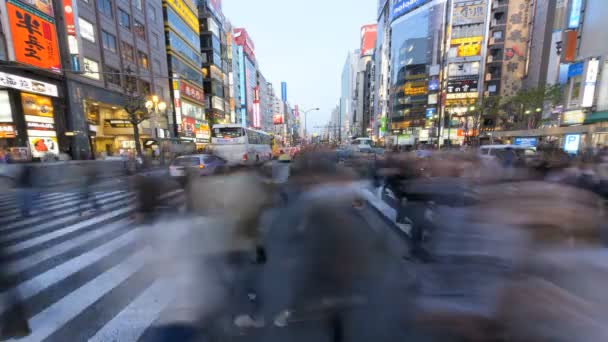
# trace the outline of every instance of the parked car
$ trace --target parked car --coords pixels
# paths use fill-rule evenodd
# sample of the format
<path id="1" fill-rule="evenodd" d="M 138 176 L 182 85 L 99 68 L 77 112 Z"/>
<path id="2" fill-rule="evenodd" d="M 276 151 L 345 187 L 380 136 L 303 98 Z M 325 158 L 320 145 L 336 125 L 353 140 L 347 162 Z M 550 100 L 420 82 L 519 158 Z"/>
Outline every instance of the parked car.
<path id="1" fill-rule="evenodd" d="M 226 165 L 226 161 L 216 156 L 209 154 L 199 154 L 195 155 L 191 155 L 181 156 L 175 159 L 171 164 L 169 168 L 171 178 L 184 178 L 191 172 L 198 172 L 202 176 L 214 174 L 219 167 Z"/>

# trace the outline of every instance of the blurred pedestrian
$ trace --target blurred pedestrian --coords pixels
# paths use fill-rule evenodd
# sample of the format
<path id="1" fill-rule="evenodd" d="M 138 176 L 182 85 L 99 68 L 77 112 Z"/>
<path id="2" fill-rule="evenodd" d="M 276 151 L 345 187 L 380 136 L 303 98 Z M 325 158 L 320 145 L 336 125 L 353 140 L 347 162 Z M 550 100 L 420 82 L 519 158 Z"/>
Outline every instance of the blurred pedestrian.
<path id="1" fill-rule="evenodd" d="M 160 203 L 161 187 L 162 181 L 153 177 L 140 175 L 136 178 L 134 183 L 137 196 L 137 209 L 138 221 L 143 224 L 149 224 L 154 222 L 157 215 L 156 210 Z"/>
<path id="2" fill-rule="evenodd" d="M 34 166 L 25 163 L 22 167 L 18 176 L 16 184 L 18 196 L 18 201 L 20 208 L 22 217 L 30 217 L 33 202 L 36 196 L 35 188 L 34 187 L 35 175 Z"/>
<path id="3" fill-rule="evenodd" d="M 101 208 L 95 196 L 94 190 L 93 188 L 97 181 L 98 173 L 96 165 L 86 165 L 82 177 L 80 192 L 79 209 L 82 216 L 84 212 L 82 208 L 88 205 L 94 210 L 97 211 Z"/>

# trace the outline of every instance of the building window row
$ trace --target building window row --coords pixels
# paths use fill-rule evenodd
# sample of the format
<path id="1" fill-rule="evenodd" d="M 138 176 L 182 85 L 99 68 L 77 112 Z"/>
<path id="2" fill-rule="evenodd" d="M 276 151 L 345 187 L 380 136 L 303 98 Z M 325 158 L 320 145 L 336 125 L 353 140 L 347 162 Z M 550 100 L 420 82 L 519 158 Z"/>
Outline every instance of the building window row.
<path id="1" fill-rule="evenodd" d="M 200 46 L 200 39 L 199 35 L 194 32 L 191 28 L 187 26 L 173 10 L 167 7 L 167 17 L 170 27 L 182 37 L 183 37 L 186 42 L 196 48 L 196 47 Z"/>

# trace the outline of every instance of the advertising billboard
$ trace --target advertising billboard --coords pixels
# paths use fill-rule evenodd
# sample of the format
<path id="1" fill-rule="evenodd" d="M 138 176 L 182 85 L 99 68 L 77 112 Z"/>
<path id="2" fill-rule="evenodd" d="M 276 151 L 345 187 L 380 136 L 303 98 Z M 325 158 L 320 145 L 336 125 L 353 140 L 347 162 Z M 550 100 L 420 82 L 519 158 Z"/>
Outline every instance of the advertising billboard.
<path id="1" fill-rule="evenodd" d="M 463 78 L 461 79 L 452 79 L 448 80 L 447 85 L 447 93 L 459 93 L 478 92 L 478 78 Z"/>
<path id="2" fill-rule="evenodd" d="M 38 81 L 28 78 L 14 75 L 2 72 L 0 72 L 0 86 L 5 87 L 12 88 L 29 92 L 37 93 L 50 96 L 57 97 L 58 95 L 58 90 L 57 86 L 49 83 Z"/>
<path id="3" fill-rule="evenodd" d="M 79 34 L 79 30 L 77 26 L 77 22 L 74 18 L 78 17 L 77 9 L 72 0 L 63 0 L 64 7 L 63 8 L 65 25 L 68 41 L 68 47 L 70 55 L 70 61 L 72 70 L 77 71 L 81 71 L 80 50 L 80 45 L 81 43 Z"/>
<path id="4" fill-rule="evenodd" d="M 168 4 L 178 15 L 195 33 L 199 34 L 199 28 L 198 13 L 194 13 L 190 8 L 184 1 L 180 0 L 165 0 Z"/>
<path id="5" fill-rule="evenodd" d="M 53 5 L 53 2 L 49 0 L 20 0 L 20 3 L 27 5 L 34 9 L 35 11 L 52 18 L 54 17 L 54 13 L 52 5 Z"/>
<path id="6" fill-rule="evenodd" d="M 481 51 L 481 44 L 483 40 L 483 36 L 474 36 L 476 37 L 457 38 L 451 39 L 450 43 L 452 47 L 457 47 L 457 57 L 466 57 L 479 56 Z"/>
<path id="7" fill-rule="evenodd" d="M 592 59 L 588 61 L 586 77 L 583 92 L 582 107 L 592 107 L 594 102 L 595 97 L 596 85 L 597 80 L 599 71 L 599 59 Z"/>
<path id="8" fill-rule="evenodd" d="M 392 21 L 411 11 L 420 6 L 430 1 L 431 0 L 395 0 L 391 9 L 391 21 Z"/>
<path id="9" fill-rule="evenodd" d="M 460 2 L 462 3 L 455 3 L 452 14 L 452 25 L 468 25 L 478 23 L 482 23 L 485 21 L 486 13 L 486 4 L 484 3 Z"/>
<path id="10" fill-rule="evenodd" d="M 284 119 L 283 115 L 279 114 L 273 116 L 273 124 L 276 125 L 280 125 L 284 123 Z"/>
<path id="11" fill-rule="evenodd" d="M 234 42 L 238 45 L 243 47 L 244 52 L 248 57 L 255 61 L 255 46 L 253 42 L 247 32 L 244 28 L 234 28 Z"/>
<path id="12" fill-rule="evenodd" d="M 372 24 L 368 25 L 364 25 L 361 29 L 361 46 L 360 50 L 361 56 L 370 56 L 374 54 L 377 36 L 377 24 Z"/>
<path id="13" fill-rule="evenodd" d="M 18 3 L 9 1 L 6 4 L 8 20 L 13 43 L 14 60 L 32 66 L 57 72 L 61 72 L 61 66 L 55 25 L 51 18 L 43 18 Z"/>
<path id="14" fill-rule="evenodd" d="M 189 84 L 185 82 L 180 82 L 180 91 L 181 95 L 190 99 L 193 100 L 203 103 L 205 99 L 204 96 L 203 90 L 200 89 Z"/>
<path id="15" fill-rule="evenodd" d="M 32 157 L 37 158 L 42 158 L 47 153 L 52 153 L 58 156 L 59 152 L 58 142 L 56 137 L 29 137 L 29 141 Z"/>
<path id="16" fill-rule="evenodd" d="M 248 120 L 252 120 L 247 122 L 248 125 L 253 125 L 254 95 L 254 90 L 257 85 L 256 78 L 256 72 L 254 64 L 246 57 L 244 57 L 245 63 L 245 76 L 246 108 L 246 116 Z"/>
<path id="17" fill-rule="evenodd" d="M 573 29 L 575 29 L 579 27 L 581 16 L 582 8 L 582 4 L 583 0 L 572 0 L 571 3 L 571 9 L 568 21 L 568 28 Z"/>

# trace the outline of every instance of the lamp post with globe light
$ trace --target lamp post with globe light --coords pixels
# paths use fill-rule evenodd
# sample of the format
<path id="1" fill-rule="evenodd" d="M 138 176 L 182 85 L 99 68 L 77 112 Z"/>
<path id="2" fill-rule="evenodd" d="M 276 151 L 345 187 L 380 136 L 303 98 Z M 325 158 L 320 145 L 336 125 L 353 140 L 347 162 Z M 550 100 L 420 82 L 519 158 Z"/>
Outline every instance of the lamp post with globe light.
<path id="1" fill-rule="evenodd" d="M 165 156 L 163 148 L 160 139 L 168 138 L 167 134 L 167 130 L 156 126 L 159 126 L 159 117 L 166 117 L 166 113 L 167 105 L 164 101 L 160 101 L 158 95 L 152 95 L 150 100 L 146 101 L 145 106 L 150 116 L 152 123 L 151 127 L 154 127 L 156 138 L 160 141 L 157 141 L 158 145 L 160 161 L 161 165 L 165 165 Z M 166 121 L 168 122 L 168 118 Z"/>

